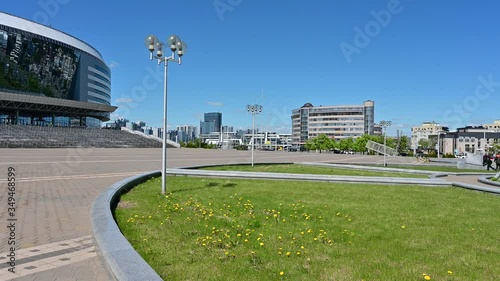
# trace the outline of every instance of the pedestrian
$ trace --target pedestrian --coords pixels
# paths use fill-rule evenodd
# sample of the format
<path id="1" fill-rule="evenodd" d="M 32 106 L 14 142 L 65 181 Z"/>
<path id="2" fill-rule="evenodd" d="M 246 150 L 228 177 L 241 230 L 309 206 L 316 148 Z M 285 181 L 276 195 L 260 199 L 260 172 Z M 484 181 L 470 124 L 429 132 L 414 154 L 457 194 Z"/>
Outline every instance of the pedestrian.
<path id="1" fill-rule="evenodd" d="M 489 172 L 490 168 L 493 170 L 494 170 L 496 169 L 491 166 L 491 165 L 493 162 L 491 158 L 489 157 L 488 156 L 487 165 L 487 169 Z"/>
<path id="2" fill-rule="evenodd" d="M 483 157 L 483 166 L 486 166 L 489 158 L 490 158 L 488 154 L 484 154 Z"/>
<path id="3" fill-rule="evenodd" d="M 497 153 L 495 157 L 495 161 L 496 167 L 495 167 L 497 171 L 500 170 L 500 153 Z"/>

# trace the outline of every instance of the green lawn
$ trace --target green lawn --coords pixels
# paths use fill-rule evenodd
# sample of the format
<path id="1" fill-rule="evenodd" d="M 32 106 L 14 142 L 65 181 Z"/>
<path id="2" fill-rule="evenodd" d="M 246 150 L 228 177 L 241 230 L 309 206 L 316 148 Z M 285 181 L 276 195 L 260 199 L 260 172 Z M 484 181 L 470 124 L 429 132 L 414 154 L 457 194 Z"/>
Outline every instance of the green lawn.
<path id="1" fill-rule="evenodd" d="M 336 175 L 349 176 L 368 176 L 391 177 L 414 178 L 428 178 L 428 176 L 416 174 L 394 172 L 370 171 L 344 168 L 332 167 L 324 167 L 304 165 L 294 164 L 260 164 L 252 166 L 248 165 L 237 165 L 217 166 L 202 168 L 208 170 L 233 171 L 271 172 L 282 173 L 312 174 Z"/>
<path id="2" fill-rule="evenodd" d="M 383 185 L 341 184 L 337 183 L 224 179 L 172 176 L 167 179 L 168 196 L 161 195 L 160 179 L 153 179 L 133 189 L 122 197 L 115 214 L 122 232 L 141 255 L 165 280 L 410 280 L 424 280 L 424 274 L 434 280 L 497 280 L 500 275 L 500 196 L 455 188 Z"/>

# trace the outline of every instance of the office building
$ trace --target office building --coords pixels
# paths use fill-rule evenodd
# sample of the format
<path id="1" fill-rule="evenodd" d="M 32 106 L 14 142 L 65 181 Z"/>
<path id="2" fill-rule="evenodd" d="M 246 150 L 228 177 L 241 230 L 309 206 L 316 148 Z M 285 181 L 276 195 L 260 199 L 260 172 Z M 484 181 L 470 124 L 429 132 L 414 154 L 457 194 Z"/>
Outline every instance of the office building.
<path id="1" fill-rule="evenodd" d="M 213 112 L 209 113 L 205 113 L 204 116 L 204 121 L 200 121 L 200 134 L 208 134 L 216 132 L 221 132 L 222 118 L 222 113 L 216 112 Z"/>
<path id="2" fill-rule="evenodd" d="M 314 106 L 310 103 L 306 103 L 300 108 L 292 110 L 292 143 L 295 145 L 303 145 L 307 140 L 323 134 L 335 139 L 354 138 L 367 134 L 373 134 L 374 130 L 374 101 L 368 100 L 359 105 L 352 105 Z"/>

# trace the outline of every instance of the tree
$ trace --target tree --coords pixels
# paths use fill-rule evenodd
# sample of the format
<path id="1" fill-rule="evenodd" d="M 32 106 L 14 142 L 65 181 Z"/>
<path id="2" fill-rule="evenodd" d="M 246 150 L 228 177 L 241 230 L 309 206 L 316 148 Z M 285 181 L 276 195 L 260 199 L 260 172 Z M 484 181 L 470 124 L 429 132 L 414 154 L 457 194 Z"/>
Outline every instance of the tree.
<path id="1" fill-rule="evenodd" d="M 426 139 L 420 139 L 418 143 L 419 147 L 420 147 L 425 150 L 429 150 L 430 147 L 431 149 L 431 145 L 432 145 L 430 140 Z"/>
<path id="2" fill-rule="evenodd" d="M 339 145 L 339 149 L 345 151 L 353 150 L 354 148 L 354 141 L 352 137 L 348 137 L 350 138 L 345 138 L 341 140 L 340 139 Z"/>
<path id="3" fill-rule="evenodd" d="M 354 151 L 363 153 L 367 152 L 366 143 L 367 145 L 368 141 L 372 140 L 372 136 L 368 134 L 365 134 L 359 137 L 354 141 L 353 148 Z"/>
<path id="4" fill-rule="evenodd" d="M 331 144 L 332 140 L 327 135 L 323 134 L 322 134 L 317 137 L 313 139 L 313 143 L 314 141 L 316 145 L 316 149 L 319 149 L 321 154 L 321 151 L 326 150 L 328 150 L 333 147 L 332 146 Z"/>
<path id="5" fill-rule="evenodd" d="M 310 139 L 305 142 L 304 147 L 309 150 L 319 150 L 321 154 L 322 151 L 331 149 L 335 147 L 335 140 L 330 138 L 325 134 L 322 134 L 314 138 Z"/>
<path id="6" fill-rule="evenodd" d="M 399 142 L 398 153 L 405 152 L 409 149 L 409 139 L 408 137 L 403 135 L 403 136 L 400 137 Z"/>

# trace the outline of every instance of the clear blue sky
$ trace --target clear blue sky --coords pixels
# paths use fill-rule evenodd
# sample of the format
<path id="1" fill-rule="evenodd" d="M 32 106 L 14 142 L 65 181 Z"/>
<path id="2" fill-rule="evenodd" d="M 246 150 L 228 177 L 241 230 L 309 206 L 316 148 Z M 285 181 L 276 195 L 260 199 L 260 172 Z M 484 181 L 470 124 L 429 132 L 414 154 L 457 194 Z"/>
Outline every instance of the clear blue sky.
<path id="1" fill-rule="evenodd" d="M 162 126 L 163 67 L 157 69 L 156 63 L 149 61 L 149 53 L 142 43 L 147 35 L 154 34 L 164 41 L 171 34 L 177 34 L 190 46 L 181 66 L 171 63 L 169 67 L 168 100 L 168 122 L 170 126 L 189 124 L 198 126 L 204 112 L 218 111 L 223 113 L 223 123 L 238 128 L 251 128 L 251 118 L 245 108 L 246 104 L 258 103 L 263 105 L 265 111 L 257 119 L 257 127 L 289 133 L 291 110 L 309 102 L 315 105 L 359 104 L 368 99 L 375 101 L 375 121 L 392 120 L 393 125 L 387 132 L 394 135 L 398 128 L 408 135 L 411 127 L 426 121 L 434 121 L 455 128 L 460 126 L 487 123 L 499 118 L 500 88 L 500 2 L 493 0 L 476 1 L 386 0 L 321 0 L 315 1 L 241 0 L 129 1 L 125 2 L 107 1 L 48 0 L 44 1 L 2 1 L 2 11 L 44 23 L 81 39 L 98 49 L 112 69 L 112 104 L 120 107 L 117 114 L 133 121 L 142 120 L 153 126 Z M 135 91 L 150 85 L 146 95 L 137 95 Z M 46 8 L 41 2 L 51 3 Z"/>

